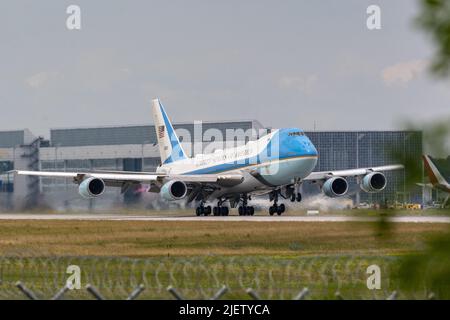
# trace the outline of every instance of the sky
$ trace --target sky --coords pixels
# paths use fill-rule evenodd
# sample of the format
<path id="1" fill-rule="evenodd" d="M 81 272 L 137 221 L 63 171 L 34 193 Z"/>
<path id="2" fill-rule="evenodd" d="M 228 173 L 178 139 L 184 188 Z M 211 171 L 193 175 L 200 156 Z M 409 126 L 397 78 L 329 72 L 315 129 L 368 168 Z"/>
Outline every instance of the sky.
<path id="1" fill-rule="evenodd" d="M 415 0 L 276 1 L 254 0 L 209 1 L 205 0 L 177 1 L 84 1 L 17 0 L 4 3 L 0 15 L 1 60 L 0 69 L 0 131 L 28 128 L 37 135 L 48 137 L 50 128 L 152 124 L 151 99 L 159 96 L 173 122 L 255 119 L 268 127 L 298 127 L 308 130 L 380 130 L 401 129 L 406 121 L 420 122 L 448 117 L 450 113 L 450 82 L 432 78 L 427 68 L 433 53 L 432 43 L 428 36 L 413 23 L 419 7 Z M 71 3 L 81 7 L 81 30 L 70 30 L 66 28 L 67 8 Z M 368 30 L 366 7 L 376 3 L 381 9 L 381 30 Z"/>

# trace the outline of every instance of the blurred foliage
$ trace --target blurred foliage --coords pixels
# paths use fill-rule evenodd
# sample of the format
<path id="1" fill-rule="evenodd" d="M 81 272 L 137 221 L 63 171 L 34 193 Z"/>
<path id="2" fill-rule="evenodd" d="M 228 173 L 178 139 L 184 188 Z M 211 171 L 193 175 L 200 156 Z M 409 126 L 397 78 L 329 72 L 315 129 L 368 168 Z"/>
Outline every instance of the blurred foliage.
<path id="1" fill-rule="evenodd" d="M 425 248 L 418 253 L 403 258 L 398 276 L 400 280 L 400 289 L 412 292 L 425 289 L 430 295 L 434 294 L 437 299 L 450 299 L 450 231 L 435 237 L 425 243 Z M 431 73 L 443 78 L 450 76 L 450 0 L 420 0 L 420 15 L 415 19 L 418 25 L 430 34 L 435 44 L 436 50 L 431 66 Z M 450 152 L 449 148 L 450 134 L 450 119 L 441 119 L 433 123 L 419 125 L 411 123 L 405 126 L 410 130 L 423 130 L 423 137 L 424 153 L 437 157 L 445 158 Z M 413 187 L 416 183 L 421 181 L 422 170 L 422 163 L 408 155 L 403 154 L 398 150 L 392 150 L 393 157 L 405 165 L 407 187 Z"/>
<path id="2" fill-rule="evenodd" d="M 419 123 L 409 122 L 402 125 L 406 131 L 415 132 L 422 132 L 423 153 L 433 156 L 435 158 L 447 158 L 450 153 L 450 117 L 427 123 Z M 422 159 L 418 158 L 416 153 L 407 150 L 386 146 L 395 162 L 403 164 L 405 167 L 406 172 L 405 177 L 405 182 L 408 189 L 416 188 L 416 184 L 422 182 L 423 172 L 423 163 Z"/>
<path id="3" fill-rule="evenodd" d="M 450 118 L 445 119 L 441 119 L 437 121 L 434 121 L 431 125 L 427 125 L 423 130 L 423 141 L 427 152 L 435 157 L 446 157 L 450 152 L 449 148 L 450 126 Z"/>
<path id="4" fill-rule="evenodd" d="M 427 244 L 427 248 L 420 253 L 409 256 L 403 259 L 399 272 L 400 285 L 400 289 L 406 292 L 415 292 L 426 289 L 429 294 L 433 293 L 437 299 L 450 299 L 450 233 L 447 233 L 434 239 Z"/>
<path id="5" fill-rule="evenodd" d="M 417 24 L 431 35 L 436 46 L 436 50 L 431 67 L 433 73 L 439 76 L 445 77 L 450 75 L 450 0 L 421 0 L 420 3 L 421 7 L 420 14 L 416 20 Z"/>
<path id="6" fill-rule="evenodd" d="M 407 292 L 411 293 L 426 290 L 427 294 L 434 295 L 438 299 L 450 299 L 450 228 L 447 232 L 434 237 L 424 243 L 424 248 L 422 248 L 416 253 L 402 258 L 397 278 L 399 279 L 399 288 L 401 292 Z M 423 137 L 424 153 L 431 155 L 434 157 L 446 158 L 450 151 L 449 140 L 450 142 L 450 119 L 440 119 L 440 120 L 424 124 L 410 123 L 406 125 L 407 130 L 416 131 L 422 131 Z M 401 163 L 405 165 L 405 170 L 406 186 L 411 189 L 416 187 L 416 183 L 421 182 L 423 170 L 423 163 L 421 159 L 417 159 L 417 155 L 406 153 L 402 150 L 391 149 L 394 158 Z M 386 237 L 389 237 L 389 231 L 392 227 L 391 223 L 386 223 L 385 219 L 381 219 L 378 228 L 387 228 L 387 231 L 382 234 Z"/>

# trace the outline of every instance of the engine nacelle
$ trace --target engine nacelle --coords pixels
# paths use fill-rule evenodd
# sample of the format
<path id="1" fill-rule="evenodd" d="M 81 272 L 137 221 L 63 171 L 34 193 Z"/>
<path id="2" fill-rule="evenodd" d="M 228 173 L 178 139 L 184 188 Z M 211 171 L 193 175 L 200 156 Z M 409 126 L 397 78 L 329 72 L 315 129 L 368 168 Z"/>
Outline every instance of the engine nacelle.
<path id="1" fill-rule="evenodd" d="M 348 184 L 347 180 L 341 177 L 335 177 L 327 179 L 323 185 L 322 189 L 325 195 L 329 197 L 338 197 L 343 196 L 347 193 L 348 189 Z"/>
<path id="2" fill-rule="evenodd" d="M 370 193 L 374 193 L 382 191 L 386 186 L 387 180 L 383 173 L 377 172 L 373 172 L 368 174 L 362 179 L 360 186 L 363 191 Z"/>
<path id="3" fill-rule="evenodd" d="M 168 182 L 163 185 L 160 192 L 162 197 L 167 200 L 171 201 L 180 200 L 184 198 L 187 194 L 188 189 L 186 184 L 184 182 L 180 181 L 173 180 Z"/>
<path id="4" fill-rule="evenodd" d="M 79 186 L 79 192 L 81 196 L 88 199 L 97 197 L 103 194 L 105 190 L 105 184 L 103 180 L 98 178 L 92 177 L 91 177 L 82 181 Z"/>

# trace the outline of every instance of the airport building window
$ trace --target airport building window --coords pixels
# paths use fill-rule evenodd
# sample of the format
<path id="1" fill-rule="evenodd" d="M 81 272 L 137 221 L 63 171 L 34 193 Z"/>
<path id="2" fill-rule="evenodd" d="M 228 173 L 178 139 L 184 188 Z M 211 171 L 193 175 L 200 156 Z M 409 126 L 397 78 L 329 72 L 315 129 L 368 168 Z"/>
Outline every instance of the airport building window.
<path id="1" fill-rule="evenodd" d="M 161 161 L 159 157 L 156 157 L 152 158 L 145 158 L 144 161 L 143 171 L 152 172 L 156 171 L 157 167 L 160 165 Z"/>
<path id="2" fill-rule="evenodd" d="M 399 162 L 398 156 L 402 157 L 407 156 L 412 158 L 419 162 L 421 161 L 422 147 L 422 132 L 394 131 L 356 131 L 354 132 L 306 132 L 306 136 L 310 138 L 318 150 L 319 158 L 315 171 L 341 170 L 343 169 L 368 167 L 385 165 Z M 416 202 L 420 203 L 422 199 L 422 193 L 419 187 L 410 192 L 407 188 L 405 184 L 406 179 L 404 170 L 385 172 L 388 182 L 388 184 L 383 192 L 372 194 L 360 192 L 361 201 L 372 203 L 398 202 Z M 420 162 L 416 166 L 421 167 Z M 354 193 L 359 190 L 355 189 Z"/>
<path id="3" fill-rule="evenodd" d="M 0 161 L 0 192 L 5 193 L 10 193 L 14 192 L 14 175 L 11 173 L 5 173 L 14 169 L 14 163 L 11 161 Z"/>
<path id="4" fill-rule="evenodd" d="M 0 173 L 1 173 L 13 170 L 14 168 L 14 162 L 10 161 L 0 161 Z"/>

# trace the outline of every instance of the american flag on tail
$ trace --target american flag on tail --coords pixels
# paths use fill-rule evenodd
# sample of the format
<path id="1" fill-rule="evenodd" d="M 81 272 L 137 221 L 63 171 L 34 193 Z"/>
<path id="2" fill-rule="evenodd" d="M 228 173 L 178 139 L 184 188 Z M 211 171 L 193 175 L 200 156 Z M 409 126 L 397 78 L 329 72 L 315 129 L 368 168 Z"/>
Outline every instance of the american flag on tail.
<path id="1" fill-rule="evenodd" d="M 158 129 L 158 135 L 159 139 L 160 139 L 164 138 L 165 126 L 163 125 L 161 126 L 159 126 Z"/>

